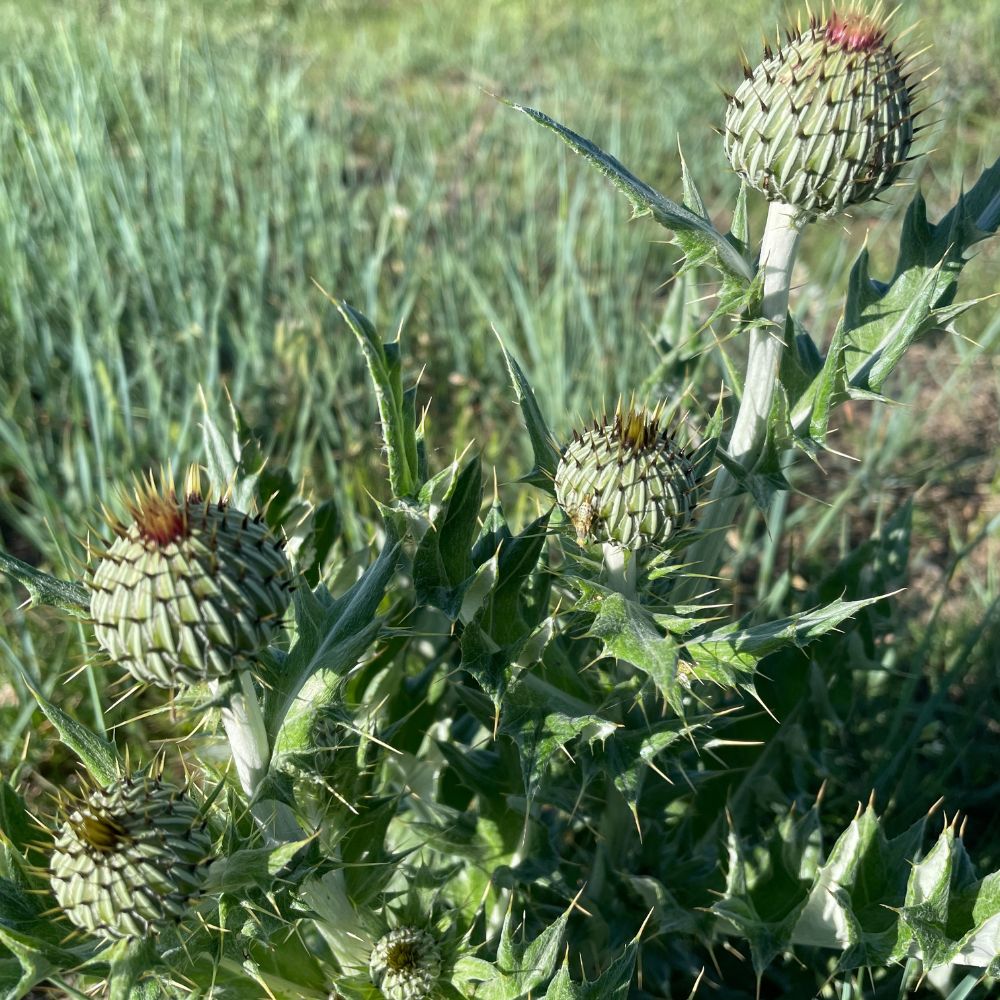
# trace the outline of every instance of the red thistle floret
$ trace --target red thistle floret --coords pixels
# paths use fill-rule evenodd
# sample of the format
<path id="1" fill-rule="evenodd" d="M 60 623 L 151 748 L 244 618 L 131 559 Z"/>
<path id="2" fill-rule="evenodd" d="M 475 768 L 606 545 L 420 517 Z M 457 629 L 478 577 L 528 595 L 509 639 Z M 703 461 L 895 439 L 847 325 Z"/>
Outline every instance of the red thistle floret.
<path id="1" fill-rule="evenodd" d="M 885 26 L 873 16 L 857 11 L 841 14 L 834 10 L 826 22 L 825 31 L 828 40 L 848 52 L 859 52 L 872 51 L 882 46 L 886 38 Z"/>
<path id="2" fill-rule="evenodd" d="M 127 504 L 129 511 L 141 536 L 152 544 L 165 546 L 171 542 L 180 540 L 188 535 L 188 505 L 200 501 L 200 497 L 193 493 L 180 502 L 172 490 L 164 496 L 151 489 L 143 492 L 136 491 L 135 502 Z"/>
<path id="3" fill-rule="evenodd" d="M 138 535 L 153 546 L 163 547 L 188 537 L 190 533 L 189 508 L 203 504 L 198 467 L 191 467 L 187 472 L 180 500 L 170 472 L 161 472 L 161 482 L 158 486 L 151 473 L 144 478 L 135 480 L 131 494 L 121 491 L 120 502 L 130 517 Z M 120 537 L 130 533 L 130 526 L 106 510 L 106 518 L 113 531 Z"/>

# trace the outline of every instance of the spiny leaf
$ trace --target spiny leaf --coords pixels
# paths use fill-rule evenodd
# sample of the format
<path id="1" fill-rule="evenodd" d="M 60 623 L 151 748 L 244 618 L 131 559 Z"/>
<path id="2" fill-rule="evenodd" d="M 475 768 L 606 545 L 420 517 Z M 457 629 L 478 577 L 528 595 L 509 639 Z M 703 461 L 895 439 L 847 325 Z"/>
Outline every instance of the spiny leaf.
<path id="1" fill-rule="evenodd" d="M 706 672 L 709 678 L 721 683 L 733 683 L 738 674 L 752 672 L 759 660 L 767 654 L 790 645 L 802 647 L 836 628 L 863 608 L 883 599 L 886 595 L 855 601 L 836 600 L 823 607 L 797 613 L 777 621 L 751 626 L 735 623 L 724 626 L 704 636 L 689 640 L 685 644 L 686 651 L 695 661 L 694 673 Z"/>
<path id="2" fill-rule="evenodd" d="M 214 489 L 221 492 L 228 491 L 231 501 L 237 509 L 247 511 L 252 509 L 258 480 L 263 463 L 261 456 L 253 454 L 249 462 L 243 452 L 244 439 L 250 439 L 250 434 L 241 416 L 228 394 L 230 430 L 227 437 L 213 416 L 203 389 L 199 388 L 203 411 L 203 444 L 209 476 Z"/>
<path id="3" fill-rule="evenodd" d="M 774 958 L 788 947 L 792 930 L 807 900 L 808 883 L 802 884 L 781 862 L 780 852 L 773 840 L 759 858 L 749 855 L 735 830 L 730 829 L 727 843 L 728 852 L 726 886 L 723 898 L 712 905 L 712 913 L 736 929 L 749 943 L 754 970 L 758 979 Z"/>
<path id="4" fill-rule="evenodd" d="M 577 610 L 593 613 L 594 619 L 590 627 L 590 633 L 602 641 L 604 655 L 615 657 L 631 664 L 648 676 L 658 691 L 678 716 L 684 715 L 682 699 L 684 691 L 679 678 L 681 663 L 681 644 L 670 635 L 662 633 L 650 612 L 617 592 L 588 581 L 577 580 L 582 596 L 576 606 Z"/>
<path id="5" fill-rule="evenodd" d="M 312 838 L 308 838 L 274 847 L 239 850 L 212 863 L 208 870 L 204 889 L 205 893 L 226 893 L 233 894 L 252 887 L 271 889 L 275 883 L 275 877 Z"/>
<path id="6" fill-rule="evenodd" d="M 501 715 L 500 732 L 510 735 L 518 746 L 520 756 L 525 789 L 529 799 L 534 798 L 542 783 L 548 763 L 560 749 L 564 749 L 581 734 L 590 731 L 590 739 L 605 739 L 616 729 L 615 724 L 595 714 L 570 715 L 563 711 L 557 710 L 551 699 L 533 690 L 525 683 L 521 683 L 508 690 Z"/>
<path id="7" fill-rule="evenodd" d="M 377 635 L 380 625 L 376 613 L 398 560 L 401 545 L 390 536 L 378 557 L 352 587 L 337 600 L 331 600 L 325 590 L 297 592 L 295 598 L 296 617 L 299 628 L 299 639 L 289 652 L 268 674 L 264 700 L 264 720 L 272 743 L 305 683 L 311 675 L 321 670 L 343 673 L 351 668 Z"/>
<path id="8" fill-rule="evenodd" d="M 835 844 L 825 864 L 817 872 L 807 903 L 793 932 L 793 941 L 823 946 L 822 938 L 827 935 L 826 947 L 834 946 L 842 951 L 838 966 L 843 969 L 882 965 L 887 962 L 897 944 L 898 923 L 890 910 L 902 900 L 911 862 L 920 851 L 924 827 L 923 818 L 892 841 L 886 838 L 873 808 L 870 804 L 852 822 Z"/>
<path id="9" fill-rule="evenodd" d="M 102 786 L 110 784 L 119 778 L 124 772 L 124 764 L 112 743 L 89 729 L 47 699 L 34 681 L 15 661 L 15 666 L 19 672 L 23 682 L 34 698 L 43 713 L 56 729 L 61 740 L 78 756 L 92 778 Z"/>
<path id="10" fill-rule="evenodd" d="M 528 941 L 524 940 L 523 928 L 519 934 L 512 911 L 508 911 L 502 928 L 495 967 L 481 970 L 491 976 L 478 987 L 475 996 L 484 1000 L 521 1000 L 549 980 L 556 968 L 570 912 L 571 906 L 558 919 Z"/>
<path id="11" fill-rule="evenodd" d="M 108 988 L 107 992 L 108 1000 L 135 1000 L 136 988 L 143 976 L 147 974 L 155 963 L 157 955 L 155 938 L 149 937 L 144 939 L 130 940 L 115 943 L 102 953 L 101 958 L 109 962 Z M 137 994 L 141 996 L 147 992 L 141 989 Z"/>
<path id="12" fill-rule="evenodd" d="M 703 217 L 663 196 L 633 174 L 615 158 L 581 136 L 539 111 L 510 101 L 502 102 L 525 114 L 544 127 L 553 131 L 573 150 L 583 156 L 623 192 L 632 204 L 635 215 L 651 214 L 661 225 L 674 231 L 689 260 L 697 263 L 710 262 L 720 269 L 726 277 L 745 287 L 754 277 L 754 270 L 735 245 L 719 232 Z"/>
<path id="13" fill-rule="evenodd" d="M 544 546 L 549 516 L 547 512 L 530 524 L 518 536 L 502 537 L 497 556 L 497 569 L 495 581 L 482 606 L 464 628 L 462 635 L 462 667 L 473 676 L 499 709 L 509 681 L 509 668 L 540 621 L 528 618 L 527 582 L 537 566 Z"/>
<path id="14" fill-rule="evenodd" d="M 906 888 L 905 902 L 897 911 L 901 922 L 899 941 L 894 955 L 917 954 L 928 969 L 956 963 L 988 969 L 999 965 L 1000 949 L 1000 872 L 978 879 L 953 823 L 945 826 L 931 851 L 913 867 Z"/>
<path id="15" fill-rule="evenodd" d="M 90 619 L 90 594 L 84 586 L 75 582 L 62 580 L 45 573 L 0 550 L 0 571 L 4 572 L 23 585 L 29 592 L 33 605 L 51 605 L 62 609 L 79 618 Z"/>
<path id="16" fill-rule="evenodd" d="M 32 894 L 7 879 L 0 879 L 0 943 L 17 958 L 21 971 L 14 986 L 4 996 L 12 998 L 21 998 L 51 973 L 78 964 L 82 956 L 61 944 L 66 934 L 66 924 L 52 919 L 51 915 L 43 915 L 42 911 L 54 902 L 50 897 Z"/>
<path id="17" fill-rule="evenodd" d="M 419 542 L 413 564 L 413 577 L 418 601 L 438 607 L 455 620 L 461 609 L 463 596 L 472 578 L 474 570 L 471 548 L 483 495 L 481 463 L 475 456 L 453 480 L 442 508 Z"/>
<path id="18" fill-rule="evenodd" d="M 613 1000 L 627 997 L 634 972 L 638 950 L 638 936 L 626 948 L 623 954 L 616 959 L 596 980 L 590 981 L 584 980 L 574 981 L 570 976 L 568 958 L 564 958 L 563 964 L 544 996 L 544 1000 Z"/>
<path id="19" fill-rule="evenodd" d="M 863 249 L 851 272 L 846 305 L 822 367 L 807 390 L 792 395 L 791 428 L 821 443 L 825 440 L 832 409 L 855 394 L 879 393 L 913 341 L 937 325 L 945 325 L 975 302 L 953 304 L 959 276 L 969 248 L 995 231 L 1000 210 L 992 207 L 1000 201 L 1000 160 L 981 175 L 978 183 L 935 225 L 928 223 L 925 202 L 919 193 L 913 198 L 904 222 L 894 275 L 889 285 L 870 278 L 868 248 Z"/>
<path id="20" fill-rule="evenodd" d="M 32 822 L 22 798 L 6 780 L 0 778 L 0 831 L 16 850 L 23 853 L 32 841 L 37 839 Z"/>
<path id="21" fill-rule="evenodd" d="M 322 292 L 338 311 L 354 334 L 362 350 L 375 392 L 386 450 L 391 488 L 396 499 L 414 496 L 420 487 L 420 465 L 416 435 L 415 417 L 412 411 L 413 400 L 403 389 L 402 384 L 400 348 L 398 342 L 382 343 L 369 319 L 347 303 Z"/>
<path id="22" fill-rule="evenodd" d="M 599 739 L 602 745 L 598 758 L 601 766 L 625 800 L 638 826 L 641 818 L 638 807 L 644 781 L 653 762 L 662 752 L 680 743 L 689 744 L 694 733 L 705 726 L 706 722 L 683 722 L 677 718 L 653 724 L 647 728 L 639 730 L 619 728 L 611 731 L 606 727 L 587 736 L 593 746 Z"/>
<path id="23" fill-rule="evenodd" d="M 520 406 L 532 446 L 535 466 L 523 480 L 554 495 L 554 480 L 560 457 L 559 451 L 547 426 L 529 382 L 514 357 L 496 334 L 515 393 L 516 399 Z"/>

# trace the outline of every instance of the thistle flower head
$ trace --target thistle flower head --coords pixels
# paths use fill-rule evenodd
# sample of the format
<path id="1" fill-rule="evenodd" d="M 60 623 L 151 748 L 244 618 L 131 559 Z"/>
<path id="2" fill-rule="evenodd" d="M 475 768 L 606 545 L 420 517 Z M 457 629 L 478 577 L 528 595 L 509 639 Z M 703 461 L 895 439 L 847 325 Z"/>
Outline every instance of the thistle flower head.
<path id="1" fill-rule="evenodd" d="M 424 1000 L 432 995 L 442 970 L 442 954 L 430 932 L 412 927 L 399 927 L 382 936 L 376 943 L 371 954 L 369 969 L 372 982 L 388 1000 Z"/>
<path id="2" fill-rule="evenodd" d="M 132 495 L 123 498 L 129 520 L 108 519 L 117 538 L 100 559 L 89 582 L 92 590 L 91 609 L 98 643 L 139 681 L 171 689 L 229 676 L 253 661 L 275 636 L 289 601 L 290 567 L 279 542 L 260 518 L 232 508 L 225 499 L 204 498 L 196 475 L 190 475 L 180 494 L 166 477 L 158 487 L 151 479 L 138 483 Z"/>
<path id="3" fill-rule="evenodd" d="M 665 547 L 690 523 L 697 501 L 698 483 L 692 456 L 664 424 L 662 406 L 650 411 L 631 405 L 626 408 L 621 403 L 613 415 L 574 435 L 557 468 L 555 482 L 557 500 L 575 528 L 579 542 L 610 542 L 628 550 L 649 546 Z"/>
<path id="4" fill-rule="evenodd" d="M 150 776 L 124 778 L 105 788 L 91 790 L 71 806 L 58 833 L 49 866 L 54 895 L 70 920 L 79 928 L 106 938 L 138 938 L 157 933 L 185 916 L 190 899 L 199 892 L 213 844 L 197 807 L 183 791 Z"/>
<path id="5" fill-rule="evenodd" d="M 888 38 L 887 20 L 880 2 L 871 8 L 857 4 L 822 17 L 811 17 L 808 27 L 786 31 L 787 42 L 773 49 L 765 43 L 764 60 L 754 69 L 744 66 L 744 82 L 729 99 L 724 134 L 726 151 L 735 171 L 770 200 L 784 202 L 796 208 L 803 219 L 838 214 L 851 205 L 869 201 L 896 179 L 907 160 L 914 135 L 915 97 L 919 82 L 907 69 L 907 59 Z"/>

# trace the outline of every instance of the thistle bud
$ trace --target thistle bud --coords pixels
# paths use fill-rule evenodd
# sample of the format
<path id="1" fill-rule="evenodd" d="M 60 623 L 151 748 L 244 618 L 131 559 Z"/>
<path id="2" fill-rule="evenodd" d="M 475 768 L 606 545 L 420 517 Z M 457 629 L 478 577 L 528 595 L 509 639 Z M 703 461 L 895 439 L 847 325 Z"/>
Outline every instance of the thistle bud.
<path id="1" fill-rule="evenodd" d="M 887 39 L 887 26 L 879 3 L 870 12 L 856 6 L 842 13 L 834 10 L 823 20 L 813 17 L 807 29 L 787 32 L 787 44 L 765 49 L 765 58 L 754 70 L 744 67 L 745 80 L 729 101 L 724 134 L 726 152 L 735 171 L 770 200 L 784 202 L 799 210 L 802 219 L 838 214 L 851 205 L 868 201 L 893 182 L 907 159 L 913 138 L 915 88 L 905 73 L 906 61 Z"/>
<path id="2" fill-rule="evenodd" d="M 58 833 L 50 866 L 53 893 L 70 920 L 81 929 L 111 939 L 144 937 L 182 919 L 191 898 L 199 893 L 213 844 L 195 804 L 179 789 L 150 777 L 124 778 L 106 788 L 91 790 L 70 812 Z"/>
<path id="3" fill-rule="evenodd" d="M 280 628 L 289 600 L 290 567 L 280 543 L 260 519 L 238 510 L 223 500 L 203 499 L 195 482 L 179 498 L 170 486 L 158 490 L 147 481 L 127 501 L 132 523 L 112 523 L 118 537 L 99 561 L 91 580 L 91 609 L 98 643 L 139 681 L 170 689 L 225 678 L 255 661 Z"/>
<path id="4" fill-rule="evenodd" d="M 442 970 L 442 955 L 434 939 L 427 931 L 409 927 L 401 927 L 391 931 L 379 939 L 372 950 L 369 969 L 372 982 L 388 1000 L 425 1000 L 432 995 Z"/>
<path id="5" fill-rule="evenodd" d="M 661 422 L 661 408 L 650 412 L 639 408 L 619 406 L 615 415 L 574 436 L 558 466 L 555 478 L 556 499 L 575 527 L 579 543 L 610 542 L 628 550 L 649 546 L 666 547 L 691 521 L 697 501 L 698 483 L 691 455 Z"/>

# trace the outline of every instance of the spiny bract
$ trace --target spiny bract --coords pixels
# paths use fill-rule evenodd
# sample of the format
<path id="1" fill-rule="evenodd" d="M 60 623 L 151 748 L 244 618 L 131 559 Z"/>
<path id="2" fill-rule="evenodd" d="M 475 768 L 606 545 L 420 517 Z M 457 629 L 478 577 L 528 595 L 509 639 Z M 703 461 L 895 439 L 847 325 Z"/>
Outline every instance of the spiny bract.
<path id="1" fill-rule="evenodd" d="M 782 201 L 798 209 L 803 219 L 838 214 L 848 206 L 869 200 L 894 181 L 906 161 L 914 135 L 914 98 L 917 84 L 906 69 L 907 62 L 888 40 L 880 5 L 869 11 L 854 7 L 842 13 L 834 10 L 823 22 L 813 16 L 807 29 L 787 32 L 787 44 L 774 50 L 765 44 L 765 59 L 753 70 L 744 65 L 745 80 L 729 101 L 724 134 L 726 152 L 736 172 L 771 201 Z"/>
<path id="2" fill-rule="evenodd" d="M 690 523 L 697 501 L 698 483 L 691 457 L 661 421 L 662 410 L 647 411 L 640 408 L 619 406 L 613 418 L 574 435 L 557 468 L 555 479 L 556 499 L 575 527 L 579 542 L 611 542 L 629 550 L 652 545 L 663 547 Z"/>
<path id="3" fill-rule="evenodd" d="M 377 941 L 372 952 L 370 962 L 370 973 L 372 981 L 388 1000 L 423 1000 L 431 996 L 440 976 L 442 965 L 441 953 L 433 937 L 427 931 L 408 927 L 401 927 L 391 931 Z"/>
<path id="4" fill-rule="evenodd" d="M 148 775 L 122 779 L 106 788 L 90 790 L 70 811 L 56 839 L 50 866 L 53 892 L 69 919 L 79 928 L 106 938 L 138 938 L 153 934 L 183 918 L 191 898 L 199 893 L 213 845 L 198 808 L 183 791 Z"/>
<path id="5" fill-rule="evenodd" d="M 150 480 L 142 485 L 128 501 L 132 524 L 112 523 L 118 537 L 101 558 L 91 580 L 91 610 L 98 642 L 111 656 L 122 663 L 137 680 L 168 689 L 226 678 L 254 661 L 276 635 L 289 602 L 291 569 L 279 541 L 261 520 L 219 501 L 203 498 L 194 480 L 179 498 L 168 484 L 158 491 Z"/>

